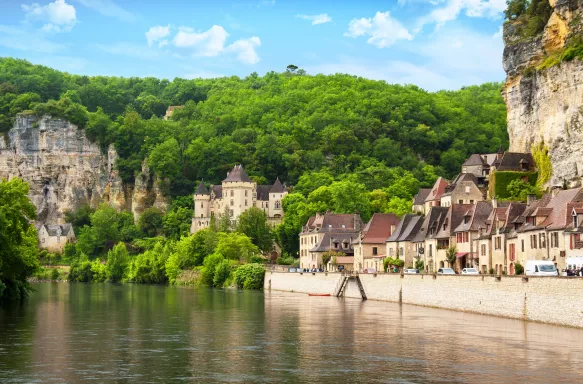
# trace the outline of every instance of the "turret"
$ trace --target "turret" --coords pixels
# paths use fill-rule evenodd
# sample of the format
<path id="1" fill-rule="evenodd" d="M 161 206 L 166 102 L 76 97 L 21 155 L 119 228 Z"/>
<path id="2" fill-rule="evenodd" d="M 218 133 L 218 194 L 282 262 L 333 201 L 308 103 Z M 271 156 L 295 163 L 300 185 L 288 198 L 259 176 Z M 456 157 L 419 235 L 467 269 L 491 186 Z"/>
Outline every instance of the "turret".
<path id="1" fill-rule="evenodd" d="M 269 191 L 269 210 L 268 215 L 270 218 L 277 219 L 274 223 L 276 225 L 283 215 L 283 211 L 282 207 L 281 202 L 283 198 L 287 193 L 287 189 L 280 181 L 278 177 Z"/>
<path id="2" fill-rule="evenodd" d="M 205 185 L 202 179 L 194 194 L 194 210 L 191 228 L 191 234 L 201 229 L 208 227 L 210 223 L 210 201 L 211 197 L 209 192 Z"/>

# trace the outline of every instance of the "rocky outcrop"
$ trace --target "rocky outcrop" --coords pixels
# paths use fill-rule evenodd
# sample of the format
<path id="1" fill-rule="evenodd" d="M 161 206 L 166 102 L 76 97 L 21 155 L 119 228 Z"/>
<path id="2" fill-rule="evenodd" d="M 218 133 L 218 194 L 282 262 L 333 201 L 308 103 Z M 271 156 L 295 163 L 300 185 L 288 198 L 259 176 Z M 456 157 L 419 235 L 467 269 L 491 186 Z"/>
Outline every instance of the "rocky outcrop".
<path id="1" fill-rule="evenodd" d="M 581 18 L 583 5 L 577 0 L 550 0 L 553 12 L 542 34 L 525 39 L 520 33 L 516 23 L 507 22 L 504 27 L 504 37 L 505 45 L 503 63 L 508 77 L 502 94 L 506 102 L 510 151 L 523 152 L 530 152 L 533 146 L 543 143 L 548 148 L 553 172 L 548 186 L 562 185 L 564 181 L 573 186 L 580 186 L 583 179 L 583 62 L 576 59 L 543 69 L 537 68 L 550 56 L 559 52 L 576 36 L 581 36 L 583 28 Z"/>
<path id="2" fill-rule="evenodd" d="M 13 129 L 0 137 L 0 180 L 19 176 L 30 184 L 30 197 L 37 209 L 39 222 L 52 224 L 64 220 L 64 212 L 76 209 L 85 204 L 95 207 L 104 201 L 119 210 L 124 209 L 132 210 L 136 219 L 143 210 L 153 205 L 165 210 L 166 203 L 158 188 L 154 177 L 150 175 L 146 164 L 143 168 L 142 173 L 137 176 L 135 185 L 125 185 L 115 170 L 116 153 L 112 146 L 105 155 L 100 150 L 98 146 L 87 139 L 83 131 L 67 121 L 48 117 L 38 118 L 34 116 L 21 115 L 17 118 Z"/>

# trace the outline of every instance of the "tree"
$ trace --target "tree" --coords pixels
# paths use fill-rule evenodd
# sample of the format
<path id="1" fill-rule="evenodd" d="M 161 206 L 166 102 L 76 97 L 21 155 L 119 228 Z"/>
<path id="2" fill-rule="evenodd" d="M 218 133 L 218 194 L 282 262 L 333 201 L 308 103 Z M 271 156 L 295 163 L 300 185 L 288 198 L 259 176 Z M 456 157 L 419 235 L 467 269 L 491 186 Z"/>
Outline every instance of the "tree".
<path id="1" fill-rule="evenodd" d="M 524 14 L 528 6 L 528 0 L 507 0 L 507 7 L 505 11 L 505 16 L 507 20 L 515 20 L 523 14 Z"/>
<path id="2" fill-rule="evenodd" d="M 370 202 L 367 197 L 366 189 L 362 184 L 349 181 L 342 181 L 338 182 L 334 182 L 329 188 L 334 200 L 334 213 L 359 213 L 362 218 L 365 222 L 369 220 L 371 216 L 371 209 Z"/>
<path id="3" fill-rule="evenodd" d="M 157 175 L 163 179 L 173 180 L 178 177 L 179 173 L 180 173 L 182 161 L 178 143 L 175 138 L 169 138 L 169 139 L 157 145 L 151 152 L 149 158 L 149 166 L 155 171 Z"/>
<path id="4" fill-rule="evenodd" d="M 342 252 L 334 251 L 327 251 L 322 254 L 322 265 L 325 267 L 328 263 L 330 261 L 337 258 L 337 257 L 341 257 L 346 256 L 346 254 Z"/>
<path id="5" fill-rule="evenodd" d="M 107 279 L 114 283 L 119 282 L 123 279 L 126 268 L 128 264 L 129 258 L 128 252 L 124 243 L 120 242 L 113 249 L 108 252 L 107 258 L 106 271 Z"/>
<path id="6" fill-rule="evenodd" d="M 453 268 L 456 262 L 457 256 L 457 251 L 458 251 L 456 246 L 453 245 L 446 249 L 446 260 L 447 260 L 450 267 Z"/>
<path id="7" fill-rule="evenodd" d="M 526 181 L 519 179 L 515 179 L 510 182 L 507 186 L 507 191 L 509 196 L 508 199 L 511 200 L 523 201 L 523 202 L 527 201 L 527 198 L 529 194 L 540 196 L 541 194 L 537 187 L 532 185 Z"/>
<path id="8" fill-rule="evenodd" d="M 251 239 L 251 240 L 259 249 L 263 253 L 271 252 L 273 245 L 273 238 L 271 229 L 267 223 L 267 216 L 264 211 L 256 207 L 252 207 L 241 214 L 238 220 L 237 231 L 244 234 Z"/>
<path id="9" fill-rule="evenodd" d="M 290 73 L 294 73 L 298 68 L 298 66 L 291 64 L 286 67 L 286 72 Z"/>
<path id="10" fill-rule="evenodd" d="M 36 209 L 28 197 L 29 187 L 27 183 L 17 177 L 9 181 L 0 181 L 0 299 L 7 300 L 20 299 L 26 297 L 31 289 L 26 280 L 38 268 L 37 251 L 37 235 L 36 230 L 30 222 L 36 218 Z"/>
<path id="11" fill-rule="evenodd" d="M 226 259 L 243 261 L 245 262 L 249 262 L 252 256 L 259 254 L 259 248 L 252 243 L 251 239 L 244 234 L 235 232 L 231 233 L 218 233 L 218 241 L 215 252 L 223 255 Z"/>
<path id="12" fill-rule="evenodd" d="M 163 226 L 163 215 L 161 211 L 155 207 L 151 207 L 143 211 L 139 219 L 138 224 L 138 229 L 143 232 L 146 236 L 150 237 L 154 237 L 158 235 L 162 232 Z"/>
<path id="13" fill-rule="evenodd" d="M 219 220 L 218 227 L 219 232 L 223 232 L 227 233 L 232 231 L 233 227 L 233 223 L 232 223 L 230 210 L 228 206 L 225 206 L 223 213 L 219 216 Z"/>
<path id="14" fill-rule="evenodd" d="M 187 208 L 183 207 L 177 207 L 171 211 L 166 214 L 163 218 L 163 222 L 162 226 L 164 235 L 168 238 L 174 240 L 179 240 L 183 236 L 188 236 L 190 230 L 192 219 L 192 209 Z"/>

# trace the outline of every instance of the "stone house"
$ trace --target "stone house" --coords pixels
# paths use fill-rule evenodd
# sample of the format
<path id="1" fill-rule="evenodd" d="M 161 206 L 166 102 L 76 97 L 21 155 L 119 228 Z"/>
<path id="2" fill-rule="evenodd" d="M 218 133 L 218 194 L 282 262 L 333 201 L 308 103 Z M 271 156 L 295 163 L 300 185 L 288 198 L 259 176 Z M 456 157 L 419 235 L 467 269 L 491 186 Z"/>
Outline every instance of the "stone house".
<path id="1" fill-rule="evenodd" d="M 281 222 L 283 215 L 281 201 L 289 191 L 277 178 L 273 185 L 259 185 L 251 180 L 241 165 L 236 165 L 223 181 L 221 185 L 212 185 L 209 191 L 202 180 L 194 194 L 194 202 L 195 208 L 190 232 L 194 233 L 201 229 L 208 228 L 213 216 L 218 220 L 222 215 L 227 214 L 231 217 L 232 225 L 236 225 L 239 216 L 251 207 L 257 207 L 266 213 L 268 223 L 273 226 Z"/>
<path id="2" fill-rule="evenodd" d="M 324 214 L 317 214 L 309 218 L 307 222 L 303 227 L 299 236 L 300 246 L 300 268 L 322 268 L 322 254 L 327 251 L 334 251 L 341 252 L 348 256 L 354 256 L 354 244 L 358 239 L 361 231 L 364 226 L 362 220 L 358 214 L 335 214 L 328 212 Z"/>
<path id="3" fill-rule="evenodd" d="M 424 212 L 427 213 L 432 207 L 441 206 L 441 198 L 444 193 L 446 188 L 449 184 L 448 181 L 440 177 L 439 177 L 434 184 L 430 191 L 425 200 L 425 207 Z"/>
<path id="4" fill-rule="evenodd" d="M 328 272 L 336 272 L 349 271 L 353 271 L 354 265 L 354 256 L 338 256 L 335 260 L 331 259 L 328 263 L 325 270 Z"/>
<path id="5" fill-rule="evenodd" d="M 429 273 L 436 272 L 439 264 L 438 259 L 438 252 L 444 245 L 442 241 L 438 242 L 437 236 L 446 218 L 451 207 L 444 207 L 436 206 L 431 208 L 431 209 L 425 218 L 420 230 L 424 235 L 424 247 L 423 245 L 424 263 Z M 447 245 L 449 245 L 449 238 L 447 241 Z"/>
<path id="6" fill-rule="evenodd" d="M 472 174 L 478 178 L 485 178 L 489 175 L 490 169 L 490 165 L 487 161 L 488 156 L 491 156 L 491 154 L 487 155 L 476 154 L 472 154 L 462 165 L 462 174 Z"/>
<path id="7" fill-rule="evenodd" d="M 425 214 L 425 201 L 429 195 L 432 190 L 431 188 L 423 188 L 418 191 L 418 193 L 413 197 L 412 211 L 416 213 Z"/>
<path id="8" fill-rule="evenodd" d="M 560 232 L 552 230 L 551 228 L 549 244 L 551 245 L 552 256 L 556 258 L 557 249 L 558 247 L 559 257 L 567 258 L 572 257 L 583 257 L 583 239 L 581 235 L 583 232 L 583 203 L 568 203 L 564 218 L 565 228 L 562 237 Z"/>
<path id="9" fill-rule="evenodd" d="M 478 268 L 479 262 L 479 251 L 477 247 L 477 239 L 481 236 L 480 229 L 484 227 L 493 209 L 493 203 L 488 201 L 479 201 L 464 213 L 462 222 L 454 229 L 455 239 L 455 244 L 457 249 L 456 258 L 456 264 L 455 269 L 460 272 L 462 268 L 470 267 Z"/>
<path id="10" fill-rule="evenodd" d="M 167 110 L 164 117 L 163 118 L 164 120 L 168 120 L 171 117 L 173 113 L 176 109 L 181 109 L 185 107 L 183 106 L 169 106 L 167 109 Z"/>
<path id="11" fill-rule="evenodd" d="M 436 222 L 435 235 L 433 235 L 433 240 L 436 246 L 436 255 L 434 259 L 435 269 L 446 267 L 454 268 L 456 265 L 450 265 L 447 259 L 446 254 L 449 247 L 455 244 L 455 236 L 454 229 L 458 227 L 465 219 L 465 215 L 472 207 L 472 205 L 466 204 L 454 204 L 449 207 L 446 207 L 447 210 L 445 214 L 441 216 L 440 220 Z"/>
<path id="12" fill-rule="evenodd" d="M 359 271 L 369 268 L 373 268 L 379 271 L 383 271 L 383 260 L 387 257 L 386 248 L 386 242 L 396 228 L 399 224 L 399 219 L 393 214 L 375 213 L 366 225 L 362 231 L 354 246 L 354 270 Z"/>
<path id="13" fill-rule="evenodd" d="M 492 165 L 492 171 L 504 171 L 527 172 L 531 172 L 536 170 L 536 164 L 533 157 L 531 153 L 505 152 L 496 159 Z"/>
<path id="14" fill-rule="evenodd" d="M 44 224 L 39 227 L 38 232 L 39 247 L 47 250 L 50 252 L 62 252 L 65 245 L 69 242 L 74 242 L 76 238 L 73 228 L 71 224 L 48 225 Z"/>
<path id="15" fill-rule="evenodd" d="M 416 214 L 405 214 L 391 235 L 386 241 L 386 255 L 389 257 L 402 259 L 405 263 L 405 267 L 410 267 L 414 266 L 415 259 L 420 257 L 419 249 L 423 247 L 423 242 L 416 244 L 412 242 L 420 231 L 422 225 L 424 221 L 424 217 Z"/>
<path id="16" fill-rule="evenodd" d="M 453 204 L 473 204 L 476 202 L 485 200 L 486 191 L 483 184 L 481 185 L 482 189 L 480 189 L 478 177 L 471 173 L 460 173 L 452 183 L 447 186 L 440 200 L 440 206 L 450 207 Z"/>

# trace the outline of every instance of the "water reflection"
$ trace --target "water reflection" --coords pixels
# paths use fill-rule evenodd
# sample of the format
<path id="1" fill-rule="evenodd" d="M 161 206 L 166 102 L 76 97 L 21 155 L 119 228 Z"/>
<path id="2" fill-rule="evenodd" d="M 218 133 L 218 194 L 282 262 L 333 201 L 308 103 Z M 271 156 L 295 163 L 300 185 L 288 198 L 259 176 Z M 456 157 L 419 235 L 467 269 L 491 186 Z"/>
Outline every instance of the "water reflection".
<path id="1" fill-rule="evenodd" d="M 583 331 L 574 329 L 440 310 L 370 301 L 344 300 L 278 292 L 244 292 L 149 286 L 97 284 L 38 284 L 37 291 L 29 301 L 0 311 L 0 382 L 129 382 L 168 382 L 172 381 L 201 382 L 379 383 L 388 382 L 578 382 L 583 359 Z"/>

